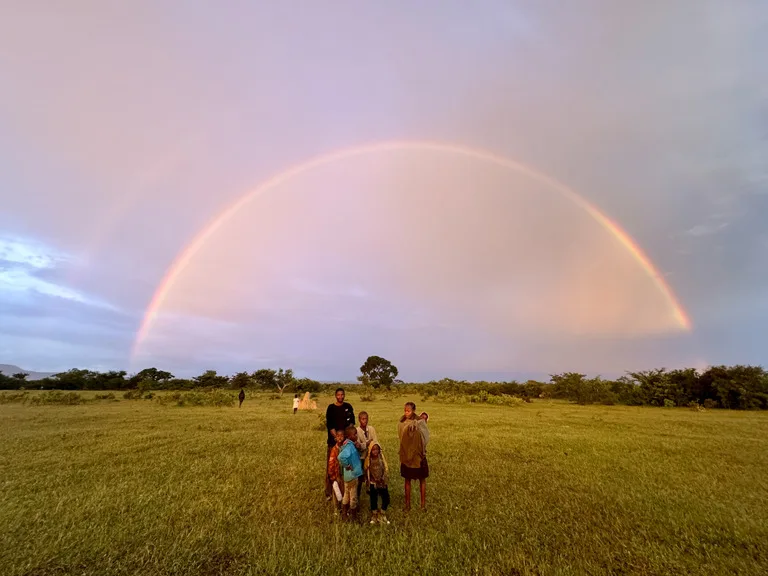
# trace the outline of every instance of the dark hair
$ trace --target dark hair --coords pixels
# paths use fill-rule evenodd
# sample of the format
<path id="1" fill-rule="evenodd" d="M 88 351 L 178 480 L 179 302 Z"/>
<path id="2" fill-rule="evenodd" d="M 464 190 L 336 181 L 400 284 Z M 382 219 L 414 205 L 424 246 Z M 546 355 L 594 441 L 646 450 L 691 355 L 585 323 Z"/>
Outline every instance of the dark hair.
<path id="1" fill-rule="evenodd" d="M 352 431 L 356 431 L 356 427 L 353 425 L 349 425 L 345 428 L 344 433 L 345 431 L 345 436 L 350 436 Z"/>
<path id="2" fill-rule="evenodd" d="M 415 412 L 416 408 L 416 406 L 414 402 L 408 402 L 404 405 L 409 406 L 411 406 L 413 412 Z"/>
<path id="3" fill-rule="evenodd" d="M 344 389 L 340 387 L 335 390 L 335 394 L 339 392 L 339 391 L 344 392 Z"/>
<path id="4" fill-rule="evenodd" d="M 360 411 L 358 415 L 358 419 L 364 415 L 367 416 L 369 416 L 370 415 L 366 412 L 368 411 Z"/>

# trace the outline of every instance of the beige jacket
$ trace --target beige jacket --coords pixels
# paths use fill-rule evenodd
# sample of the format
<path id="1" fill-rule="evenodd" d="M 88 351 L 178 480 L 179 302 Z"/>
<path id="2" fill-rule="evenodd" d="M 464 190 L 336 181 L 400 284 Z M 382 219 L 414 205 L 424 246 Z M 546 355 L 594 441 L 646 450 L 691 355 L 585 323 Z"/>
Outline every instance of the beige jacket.
<path id="1" fill-rule="evenodd" d="M 369 424 L 365 431 L 361 426 L 357 426 L 358 441 L 356 445 L 362 461 L 366 459 L 368 451 L 368 447 L 374 442 L 378 443 L 378 437 L 375 428 Z"/>

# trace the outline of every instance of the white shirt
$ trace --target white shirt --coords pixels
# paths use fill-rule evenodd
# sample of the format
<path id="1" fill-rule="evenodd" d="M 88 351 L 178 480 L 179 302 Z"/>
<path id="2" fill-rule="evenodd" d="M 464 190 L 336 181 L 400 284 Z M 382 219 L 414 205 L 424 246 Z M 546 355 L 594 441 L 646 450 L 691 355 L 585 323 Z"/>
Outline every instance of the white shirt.
<path id="1" fill-rule="evenodd" d="M 294 398 L 293 401 L 293 408 L 296 409 L 299 407 L 299 400 L 298 398 Z"/>

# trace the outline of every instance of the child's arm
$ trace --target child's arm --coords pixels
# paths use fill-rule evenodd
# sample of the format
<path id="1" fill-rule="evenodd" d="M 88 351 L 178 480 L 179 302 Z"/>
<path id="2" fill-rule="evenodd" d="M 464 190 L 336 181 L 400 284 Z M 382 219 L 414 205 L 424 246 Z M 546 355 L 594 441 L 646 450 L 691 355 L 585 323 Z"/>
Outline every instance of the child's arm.
<path id="1" fill-rule="evenodd" d="M 349 442 L 345 444 L 339 454 L 338 460 L 342 467 L 347 469 L 351 469 L 351 463 L 349 460 L 350 456 L 349 449 L 355 450 L 353 442 Z"/>

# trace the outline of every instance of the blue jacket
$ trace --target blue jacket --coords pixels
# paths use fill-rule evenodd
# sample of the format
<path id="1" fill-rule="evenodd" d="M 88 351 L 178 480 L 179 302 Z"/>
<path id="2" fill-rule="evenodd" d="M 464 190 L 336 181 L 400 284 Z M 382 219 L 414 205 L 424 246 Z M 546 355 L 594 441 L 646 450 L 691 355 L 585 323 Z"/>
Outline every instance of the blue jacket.
<path id="1" fill-rule="evenodd" d="M 341 463 L 345 482 L 349 482 L 363 475 L 362 465 L 358 451 L 354 443 L 349 440 L 346 440 L 342 447 L 338 457 L 340 463 Z M 351 466 L 351 470 L 346 469 Z"/>

